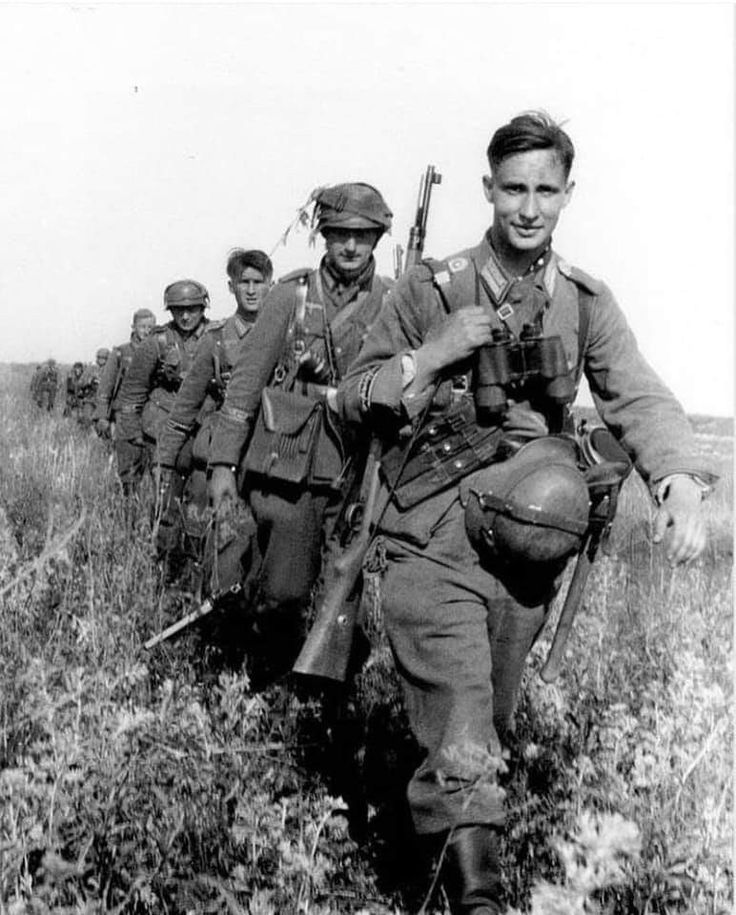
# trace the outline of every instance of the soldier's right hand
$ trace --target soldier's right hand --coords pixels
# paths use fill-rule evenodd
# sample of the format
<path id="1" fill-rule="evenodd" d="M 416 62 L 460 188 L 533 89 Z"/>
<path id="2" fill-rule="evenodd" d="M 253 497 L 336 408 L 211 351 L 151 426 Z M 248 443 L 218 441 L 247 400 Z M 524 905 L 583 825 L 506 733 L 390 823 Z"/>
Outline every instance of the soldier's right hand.
<path id="1" fill-rule="evenodd" d="M 491 342 L 491 318 L 487 311 L 479 306 L 468 306 L 459 309 L 451 314 L 438 328 L 430 333 L 423 345 L 416 350 L 417 373 L 425 374 L 431 377 L 446 367 L 467 358 L 480 347 Z"/>
<path id="2" fill-rule="evenodd" d="M 208 484 L 208 494 L 211 507 L 217 516 L 226 516 L 237 503 L 238 495 L 235 474 L 231 467 L 224 465 L 216 465 L 213 469 Z"/>

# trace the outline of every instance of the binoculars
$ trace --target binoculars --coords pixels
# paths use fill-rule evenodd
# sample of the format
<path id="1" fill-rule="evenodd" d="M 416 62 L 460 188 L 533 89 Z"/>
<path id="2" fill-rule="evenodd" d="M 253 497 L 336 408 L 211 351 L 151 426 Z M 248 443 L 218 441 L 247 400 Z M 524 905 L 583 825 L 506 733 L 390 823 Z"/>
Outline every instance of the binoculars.
<path id="1" fill-rule="evenodd" d="M 535 396 L 544 398 L 556 405 L 568 404 L 574 400 L 575 388 L 573 374 L 568 367 L 566 355 L 559 336 L 544 337 L 538 324 L 525 324 L 518 340 L 513 340 L 507 328 L 497 328 L 492 331 L 493 341 L 478 350 L 474 393 L 476 410 L 479 415 L 502 414 L 507 408 L 507 387 L 512 384 L 526 385 Z"/>

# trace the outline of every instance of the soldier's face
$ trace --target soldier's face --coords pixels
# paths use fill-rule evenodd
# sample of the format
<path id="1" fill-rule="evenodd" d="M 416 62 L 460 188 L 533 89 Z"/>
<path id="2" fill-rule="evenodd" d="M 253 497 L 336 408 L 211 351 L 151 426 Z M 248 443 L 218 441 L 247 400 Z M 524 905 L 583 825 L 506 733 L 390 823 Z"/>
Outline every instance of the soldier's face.
<path id="1" fill-rule="evenodd" d="M 230 280 L 228 284 L 230 290 L 236 298 L 238 310 L 246 314 L 253 315 L 257 314 L 260 309 L 263 299 L 271 287 L 271 283 L 265 279 L 264 275 L 254 267 L 245 267 L 240 277 L 237 281 Z"/>
<path id="2" fill-rule="evenodd" d="M 170 309 L 174 323 L 179 330 L 185 334 L 193 332 L 199 326 L 204 314 L 204 307 L 199 305 L 194 306 L 175 306 Z"/>
<path id="3" fill-rule="evenodd" d="M 491 176 L 484 176 L 483 183 L 486 196 L 494 209 L 492 236 L 495 242 L 519 252 L 533 252 L 546 246 L 557 224 L 561 212 L 571 197 L 574 183 L 568 182 L 564 167 L 554 150 L 533 150 L 510 156 L 502 161 Z"/>
<path id="4" fill-rule="evenodd" d="M 135 336 L 139 341 L 145 339 L 151 332 L 155 324 L 155 319 L 152 317 L 144 317 L 134 320 L 133 331 Z"/>
<path id="5" fill-rule="evenodd" d="M 326 227 L 323 231 L 326 247 L 326 259 L 333 268 L 347 279 L 357 275 L 365 268 L 380 237 L 380 233 L 378 229 Z"/>
<path id="6" fill-rule="evenodd" d="M 96 355 L 96 363 L 99 368 L 101 368 L 105 366 L 107 360 L 107 356 L 102 355 L 98 355 L 97 357 Z"/>

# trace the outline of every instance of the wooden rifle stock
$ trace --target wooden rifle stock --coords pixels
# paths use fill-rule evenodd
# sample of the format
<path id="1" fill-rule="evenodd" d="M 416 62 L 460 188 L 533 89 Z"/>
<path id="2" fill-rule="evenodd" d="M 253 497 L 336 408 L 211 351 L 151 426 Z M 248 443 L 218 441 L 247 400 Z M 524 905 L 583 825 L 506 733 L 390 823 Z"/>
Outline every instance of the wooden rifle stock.
<path id="1" fill-rule="evenodd" d="M 381 485 L 379 471 L 380 440 L 373 438 L 363 479 L 368 488 L 362 504 L 362 515 L 359 529 L 347 548 L 333 561 L 326 564 L 325 580 L 315 620 L 292 670 L 296 673 L 343 682 L 346 678 L 358 608 L 358 601 L 348 601 L 360 575 L 363 563 L 373 535 L 373 523 L 382 513 L 389 493 Z"/>

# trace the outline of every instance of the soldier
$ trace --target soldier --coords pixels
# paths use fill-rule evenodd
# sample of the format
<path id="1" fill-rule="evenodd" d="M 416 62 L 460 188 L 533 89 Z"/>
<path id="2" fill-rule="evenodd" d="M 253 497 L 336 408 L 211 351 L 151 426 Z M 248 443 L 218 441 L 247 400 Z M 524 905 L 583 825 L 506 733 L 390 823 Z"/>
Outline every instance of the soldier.
<path id="1" fill-rule="evenodd" d="M 465 745 L 487 754 L 500 765 L 501 745 L 510 727 L 526 656 L 544 624 L 565 558 L 557 553 L 569 531 L 581 531 L 569 503 L 552 512 L 548 503 L 518 507 L 504 496 L 522 468 L 551 489 L 567 479 L 556 462 L 568 439 L 548 437 L 562 428 L 561 404 L 573 398 L 576 373 L 585 372 L 600 416 L 631 453 L 656 502 L 654 542 L 666 541 L 667 557 L 672 564 L 694 560 L 706 544 L 701 499 L 714 480 L 698 455 L 690 425 L 679 404 L 641 355 L 625 318 L 607 286 L 564 261 L 551 247 L 551 235 L 574 189 L 569 177 L 575 150 L 568 135 L 543 112 L 520 115 L 495 132 L 488 149 L 490 174 L 483 179 L 485 194 L 494 211 L 492 225 L 480 244 L 441 262 L 424 262 L 401 278 L 368 336 L 361 353 L 337 394 L 342 417 L 361 426 L 369 423 L 388 444 L 382 467 L 394 491 L 381 523 L 388 566 L 382 585 L 385 624 L 402 682 L 410 725 L 424 753 L 407 789 L 415 829 L 431 848 L 448 840 L 442 876 L 453 913 L 488 915 L 500 912 L 503 881 L 498 862 L 498 836 L 504 822 L 503 790 L 491 784 L 474 793 Z M 483 369 L 479 351 L 502 342 L 506 354 L 540 328 L 544 338 L 564 348 L 560 391 L 532 372 L 516 381 Z M 465 531 L 482 508 L 483 527 L 471 541 Z M 547 562 L 533 561 L 532 548 L 553 546 Z M 578 494 L 576 477 L 570 479 L 569 495 Z M 584 486 L 583 505 L 587 524 L 587 490 Z M 545 526 L 529 526 L 530 516 Z"/>
<path id="2" fill-rule="evenodd" d="M 77 361 L 73 365 L 66 378 L 66 388 L 65 405 L 63 413 L 64 417 L 77 417 L 80 403 L 81 385 L 81 381 L 84 370 L 84 363 Z"/>
<path id="3" fill-rule="evenodd" d="M 151 332 L 155 324 L 155 317 L 152 311 L 146 308 L 140 308 L 133 315 L 132 329 L 129 340 L 117 346 L 113 347 L 102 371 L 98 388 L 94 418 L 96 431 L 102 437 L 109 437 L 118 407 L 117 399 L 123 380 L 138 346 Z"/>
<path id="4" fill-rule="evenodd" d="M 181 383 L 188 371 L 196 348 L 208 322 L 203 313 L 209 305 L 209 296 L 205 286 L 193 279 L 184 279 L 172 283 L 164 290 L 164 305 L 171 313 L 172 319 L 166 325 L 154 328 L 150 335 L 137 347 L 119 391 L 116 436 L 116 447 L 118 462 L 118 472 L 126 495 L 130 494 L 143 475 L 152 465 L 155 446 Z"/>
<path id="5" fill-rule="evenodd" d="M 30 383 L 29 388 L 32 399 L 37 403 L 37 388 L 38 380 L 40 377 L 42 367 L 41 363 L 35 366 L 33 374 Z"/>
<path id="6" fill-rule="evenodd" d="M 188 374 L 179 390 L 158 442 L 157 458 L 160 485 L 166 492 L 166 503 L 179 500 L 187 504 L 186 513 L 191 524 L 186 524 L 191 540 L 195 543 L 203 537 L 202 520 L 207 508 L 206 478 L 207 460 L 215 413 L 221 406 L 238 352 L 256 320 L 264 297 L 272 285 L 273 266 L 268 256 L 262 251 L 237 248 L 230 253 L 227 262 L 228 287 L 236 301 L 236 312 L 225 320 L 210 323 L 203 336 Z M 175 548 L 178 543 L 181 513 L 171 511 L 166 514 L 171 526 L 163 518 L 159 530 L 159 551 L 165 553 Z"/>
<path id="7" fill-rule="evenodd" d="M 35 403 L 41 409 L 52 412 L 54 408 L 59 379 L 58 370 L 54 358 L 49 358 L 45 363 L 37 367 L 32 382 L 31 388 Z"/>
<path id="8" fill-rule="evenodd" d="M 85 367 L 79 382 L 77 419 L 80 426 L 87 431 L 93 425 L 96 408 L 97 393 L 100 382 L 101 375 L 109 358 L 110 350 L 104 346 L 96 351 L 94 364 Z"/>
<path id="9" fill-rule="evenodd" d="M 236 472 L 252 432 L 265 386 L 263 416 L 268 424 L 285 430 L 274 461 L 266 443 L 264 461 L 258 459 L 256 444 L 264 444 L 256 429 L 244 467 L 247 472 L 245 487 L 258 528 L 257 551 L 244 588 L 252 611 L 259 615 L 259 628 L 278 632 L 280 667 L 288 669 L 303 637 L 303 619 L 320 565 L 323 523 L 331 527 L 340 503 L 348 448 L 332 408 L 325 406 L 357 352 L 388 291 L 388 282 L 376 274 L 373 251 L 382 235 L 390 228 L 392 215 L 378 190 L 364 183 L 349 183 L 324 189 L 315 200 L 314 220 L 325 241 L 326 252 L 317 270 L 301 269 L 284 276 L 267 297 L 260 317 L 240 350 L 210 449 L 212 507 L 222 517 L 238 498 Z M 309 443 L 305 441 L 318 413 L 322 421 L 321 432 Z M 295 441 L 288 433 L 298 430 Z"/>

